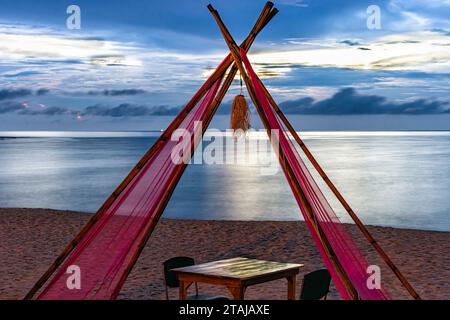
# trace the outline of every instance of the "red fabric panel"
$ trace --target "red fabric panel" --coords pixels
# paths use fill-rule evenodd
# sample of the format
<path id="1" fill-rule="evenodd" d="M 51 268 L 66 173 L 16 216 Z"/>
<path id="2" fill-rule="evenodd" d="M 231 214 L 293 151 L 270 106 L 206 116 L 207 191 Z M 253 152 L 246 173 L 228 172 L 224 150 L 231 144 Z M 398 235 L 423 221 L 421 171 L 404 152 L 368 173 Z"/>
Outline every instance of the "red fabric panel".
<path id="1" fill-rule="evenodd" d="M 176 154 L 183 149 L 187 158 L 190 159 L 190 150 L 195 148 L 202 134 L 195 125 L 197 121 L 204 121 L 210 113 L 209 107 L 214 98 L 221 83 L 220 78 L 196 105 L 179 127 L 189 133 L 180 142 L 168 140 L 146 164 L 126 188 L 93 226 L 62 265 L 38 297 L 38 299 L 115 299 L 126 278 L 127 268 L 134 263 L 136 254 L 148 235 L 156 224 L 159 218 L 157 214 L 168 195 L 170 185 L 177 182 L 182 174 L 186 164 L 172 161 L 172 153 Z M 69 289 L 67 284 L 70 274 L 65 273 L 69 267 L 75 265 L 81 269 L 81 289 Z M 190 139 L 196 129 L 198 139 Z"/>
<path id="2" fill-rule="evenodd" d="M 295 145 L 288 135 L 278 116 L 268 101 L 263 88 L 246 55 L 245 51 L 241 50 L 241 55 L 252 84 L 255 89 L 255 93 L 272 130 L 273 143 L 278 143 L 285 156 L 287 164 L 292 170 L 314 214 L 314 219 L 319 224 L 345 272 L 359 295 L 360 299 L 388 299 L 389 297 L 383 288 L 379 289 L 368 289 L 367 284 L 368 275 L 367 271 L 368 263 L 351 238 L 319 188 L 310 172 L 301 158 Z M 303 216 L 327 267 L 342 298 L 349 300 L 350 296 L 337 273 L 320 240 L 320 236 L 316 232 L 312 225 L 306 210 L 299 196 L 291 185 Z"/>

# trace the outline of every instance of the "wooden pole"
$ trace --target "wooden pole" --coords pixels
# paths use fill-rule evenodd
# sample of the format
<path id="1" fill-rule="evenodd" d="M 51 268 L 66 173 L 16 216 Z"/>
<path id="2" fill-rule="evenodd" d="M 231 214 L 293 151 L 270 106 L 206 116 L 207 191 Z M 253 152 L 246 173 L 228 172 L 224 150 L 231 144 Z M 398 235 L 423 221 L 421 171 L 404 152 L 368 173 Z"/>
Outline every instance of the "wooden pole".
<path id="1" fill-rule="evenodd" d="M 31 299 L 48 280 L 51 276 L 64 261 L 83 238 L 91 227 L 97 222 L 105 211 L 111 205 L 134 178 L 137 174 L 153 156 L 159 149 L 171 136 L 173 132 L 182 122 L 204 94 L 208 91 L 215 81 L 224 75 L 226 71 L 233 61 L 231 55 L 229 55 L 226 62 L 223 67 L 216 70 L 210 78 L 193 97 L 182 111 L 177 116 L 151 148 L 145 154 L 116 189 L 108 198 L 95 215 L 93 215 L 87 223 L 63 251 L 24 297 L 26 300 Z M 267 2 L 254 27 L 244 42 L 242 47 L 248 50 L 258 34 L 273 17 L 277 13 L 273 14 L 273 3 Z M 216 96 L 215 104 L 217 104 L 216 109 L 220 103 Z M 231 79 L 230 84 L 231 85 L 233 79 Z M 225 95 L 225 91 L 222 97 Z"/>
<path id="2" fill-rule="evenodd" d="M 320 227 L 315 221 L 312 210 L 298 182 L 295 178 L 292 169 L 286 160 L 283 150 L 279 149 L 278 152 L 278 156 L 280 160 L 280 164 L 285 168 L 289 176 L 289 180 L 295 191 L 300 197 L 302 203 L 306 209 L 313 225 L 320 240 L 324 245 L 324 249 L 326 250 L 335 266 L 346 288 L 349 295 L 354 299 L 358 299 L 359 295 L 342 267 L 326 237 L 324 235 Z M 229 48 L 242 77 L 246 84 L 250 96 L 258 112 L 267 131 L 268 135 L 272 142 L 271 129 L 267 119 L 257 98 L 253 87 L 243 66 L 240 56 L 239 50 L 234 40 L 220 17 L 219 13 L 214 9 L 212 5 L 209 5 L 208 8 L 212 14 L 220 28 L 224 38 Z"/>
<path id="3" fill-rule="evenodd" d="M 359 229 L 374 248 L 394 273 L 402 284 L 413 298 L 417 300 L 421 299 L 419 295 L 394 263 L 368 230 L 331 180 L 319 164 L 310 151 L 279 107 L 261 80 L 260 82 L 270 103 L 284 124 L 301 148 L 311 163 L 328 186 L 337 198 L 353 220 Z"/>

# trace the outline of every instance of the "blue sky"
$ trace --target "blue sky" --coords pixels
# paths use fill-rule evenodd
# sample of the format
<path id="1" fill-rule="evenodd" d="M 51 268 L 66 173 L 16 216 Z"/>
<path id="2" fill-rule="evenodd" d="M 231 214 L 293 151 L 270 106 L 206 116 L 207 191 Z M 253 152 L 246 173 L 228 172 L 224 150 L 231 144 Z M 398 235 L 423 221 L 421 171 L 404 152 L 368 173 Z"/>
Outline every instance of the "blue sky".
<path id="1" fill-rule="evenodd" d="M 210 72 L 227 53 L 227 48 L 206 6 L 208 1 L 197 0 L 135 1 L 6 1 L 0 1 L 0 130 L 160 130 L 195 92 Z M 283 0 L 274 2 L 281 11 L 257 39 L 249 58 L 281 106 L 296 119 L 315 117 L 314 126 L 299 126 L 308 129 L 335 129 L 328 117 L 340 116 L 347 126 L 339 129 L 352 129 L 352 122 L 357 118 L 367 122 L 367 129 L 396 129 L 395 120 L 388 127 L 373 120 L 385 115 L 400 118 L 398 128 L 417 129 L 450 129 L 450 76 L 450 0 L 426 1 L 408 0 L 364 1 Z M 252 26 L 265 1 L 213 1 L 236 40 L 242 40 Z M 76 3 L 81 9 L 81 30 L 66 29 L 67 7 Z M 366 27 L 368 5 L 378 5 L 381 10 L 381 30 L 371 30 Z M 232 97 L 238 90 L 236 82 L 219 113 L 224 114 Z M 224 120 L 215 124 L 225 127 Z"/>

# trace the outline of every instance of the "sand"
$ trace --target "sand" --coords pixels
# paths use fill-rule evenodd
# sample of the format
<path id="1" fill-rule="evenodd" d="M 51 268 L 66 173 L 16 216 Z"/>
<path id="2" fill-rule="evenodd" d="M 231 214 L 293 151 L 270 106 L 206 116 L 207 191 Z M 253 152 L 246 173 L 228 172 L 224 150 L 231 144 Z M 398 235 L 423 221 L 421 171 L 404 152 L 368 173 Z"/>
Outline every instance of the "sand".
<path id="1" fill-rule="evenodd" d="M 162 262 L 171 257 L 181 255 L 193 256 L 199 263 L 234 257 L 244 257 L 284 262 L 300 263 L 305 265 L 297 280 L 297 288 L 300 288 L 303 274 L 323 267 L 321 259 L 303 222 L 254 222 L 218 221 L 162 220 L 155 231 L 128 279 L 120 295 L 120 299 L 165 299 L 162 272 Z M 88 219 L 88 214 L 39 209 L 0 209 L 0 299 L 21 299 L 51 263 Z M 450 233 L 375 227 L 368 227 L 374 236 L 385 249 L 424 299 L 450 299 Z M 356 227 L 350 224 L 348 228 L 363 252 L 367 254 L 372 264 L 379 264 L 382 269 L 382 281 L 394 299 L 407 299 L 408 295 L 393 275 L 368 247 Z M 286 280 L 280 280 L 248 288 L 245 299 L 286 299 Z M 227 295 L 226 288 L 200 284 L 200 293 Z M 338 299 L 336 289 L 332 286 L 330 299 Z M 173 300 L 177 298 L 177 289 L 172 289 L 169 294 Z"/>

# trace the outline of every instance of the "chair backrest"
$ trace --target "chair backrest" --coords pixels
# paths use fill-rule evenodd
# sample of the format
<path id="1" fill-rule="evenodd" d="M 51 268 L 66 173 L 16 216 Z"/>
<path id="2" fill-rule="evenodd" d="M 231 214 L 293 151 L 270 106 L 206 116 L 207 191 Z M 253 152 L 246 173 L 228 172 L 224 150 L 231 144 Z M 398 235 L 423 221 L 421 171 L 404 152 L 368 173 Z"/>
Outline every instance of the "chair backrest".
<path id="1" fill-rule="evenodd" d="M 164 269 L 164 273 L 166 286 L 173 288 L 179 287 L 179 282 L 176 276 L 175 272 L 171 271 L 171 269 L 179 268 L 184 267 L 195 265 L 195 262 L 193 258 L 189 257 L 175 257 L 168 260 L 163 263 Z"/>
<path id="2" fill-rule="evenodd" d="M 326 268 L 309 273 L 304 276 L 302 288 L 300 296 L 300 300 L 319 300 L 326 297 L 329 291 L 330 281 L 331 283 L 331 277 L 329 272 Z"/>

